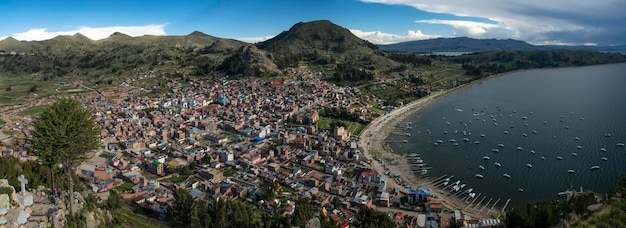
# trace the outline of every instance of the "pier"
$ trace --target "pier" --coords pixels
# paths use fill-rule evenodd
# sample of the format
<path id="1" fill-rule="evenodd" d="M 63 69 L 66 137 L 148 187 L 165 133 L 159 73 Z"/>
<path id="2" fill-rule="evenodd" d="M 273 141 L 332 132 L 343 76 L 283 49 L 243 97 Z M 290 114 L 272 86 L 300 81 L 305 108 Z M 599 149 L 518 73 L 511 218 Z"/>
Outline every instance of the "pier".
<path id="1" fill-rule="evenodd" d="M 389 143 L 408 143 L 408 140 L 387 140 L 384 142 Z"/>

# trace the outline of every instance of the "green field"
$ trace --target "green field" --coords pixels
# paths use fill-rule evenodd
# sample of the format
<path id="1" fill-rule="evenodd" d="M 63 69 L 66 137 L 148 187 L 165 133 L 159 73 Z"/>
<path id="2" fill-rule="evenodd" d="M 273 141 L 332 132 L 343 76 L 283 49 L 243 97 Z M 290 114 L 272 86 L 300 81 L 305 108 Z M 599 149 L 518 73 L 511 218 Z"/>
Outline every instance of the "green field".
<path id="1" fill-rule="evenodd" d="M 5 126 L 6 121 L 2 119 L 0 119 L 0 126 L 1 128 L 4 124 Z"/>
<path id="2" fill-rule="evenodd" d="M 19 112 L 18 115 L 22 116 L 26 116 L 37 115 L 41 113 L 49 107 L 46 106 L 38 106 L 34 107 L 31 107 Z"/>
<path id="3" fill-rule="evenodd" d="M 132 190 L 132 187 L 135 185 L 129 182 L 125 182 L 125 183 L 117 187 L 114 188 L 119 191 L 123 191 Z"/>
<path id="4" fill-rule="evenodd" d="M 331 122 L 335 121 L 343 123 L 346 127 L 344 128 L 348 131 L 353 135 L 357 135 L 365 128 L 366 124 L 364 124 L 356 122 L 351 121 L 334 119 L 329 117 L 320 117 L 320 119 L 317 124 L 317 127 L 321 130 L 327 130 L 332 131 L 331 126 Z"/>
<path id="5" fill-rule="evenodd" d="M 161 181 L 166 182 L 178 183 L 184 181 L 187 177 L 188 176 L 180 175 L 177 177 L 172 177 L 161 180 Z"/>

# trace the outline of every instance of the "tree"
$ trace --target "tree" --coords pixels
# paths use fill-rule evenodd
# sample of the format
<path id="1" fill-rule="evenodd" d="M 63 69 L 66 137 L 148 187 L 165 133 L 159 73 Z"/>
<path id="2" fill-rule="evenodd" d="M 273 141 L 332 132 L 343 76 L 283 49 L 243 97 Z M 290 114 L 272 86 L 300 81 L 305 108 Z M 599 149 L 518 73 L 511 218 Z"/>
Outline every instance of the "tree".
<path id="1" fill-rule="evenodd" d="M 192 214 L 194 203 L 193 197 L 191 195 L 186 189 L 180 188 L 176 188 L 173 193 L 174 193 L 174 200 L 172 204 L 167 210 L 168 216 L 176 222 L 182 224 L 187 225 L 191 224 L 192 220 L 190 215 Z"/>
<path id="2" fill-rule="evenodd" d="M 78 165 L 88 157 L 90 151 L 97 149 L 100 145 L 99 133 L 100 129 L 96 123 L 92 112 L 82 107 L 81 103 L 75 99 L 67 98 L 63 98 L 58 100 L 51 106 L 41 113 L 34 125 L 34 129 L 32 133 L 33 140 L 32 143 L 34 153 L 39 156 L 40 162 L 46 165 L 54 166 L 59 163 L 66 169 L 67 175 L 68 187 L 70 198 L 70 210 L 71 215 L 75 215 L 73 206 L 74 198 L 74 180 L 72 174 L 72 168 Z"/>

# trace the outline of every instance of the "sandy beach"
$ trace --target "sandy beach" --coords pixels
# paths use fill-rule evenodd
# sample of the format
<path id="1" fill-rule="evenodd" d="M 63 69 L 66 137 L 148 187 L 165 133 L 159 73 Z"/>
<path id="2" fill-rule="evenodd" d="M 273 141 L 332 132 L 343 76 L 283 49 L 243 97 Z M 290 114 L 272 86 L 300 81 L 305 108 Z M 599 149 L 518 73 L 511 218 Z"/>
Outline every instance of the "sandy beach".
<path id="1" fill-rule="evenodd" d="M 395 154 L 386 144 L 385 139 L 396 127 L 404 122 L 406 118 L 415 113 L 432 102 L 434 102 L 457 90 L 483 81 L 501 75 L 495 75 L 490 77 L 475 81 L 452 89 L 434 93 L 426 97 L 419 99 L 404 106 L 393 110 L 385 115 L 373 120 L 361 133 L 358 144 L 368 158 L 378 156 L 385 160 L 393 160 L 397 162 L 397 165 L 388 165 L 386 166 L 392 174 L 401 174 L 402 179 L 412 187 L 417 188 L 429 189 L 432 194 L 442 201 L 446 208 L 455 209 L 461 209 L 466 214 L 479 219 L 489 219 L 497 216 L 504 202 L 501 201 L 493 211 L 488 213 L 491 205 L 483 210 L 483 204 L 476 208 L 470 206 L 460 198 L 439 193 L 443 190 L 438 188 L 432 183 L 432 178 L 428 179 L 413 174 L 411 167 L 405 155 Z M 388 188 L 398 188 L 406 192 L 406 188 L 394 182 L 393 178 L 383 174 L 385 166 L 378 162 L 373 162 L 372 167 L 386 180 Z"/>

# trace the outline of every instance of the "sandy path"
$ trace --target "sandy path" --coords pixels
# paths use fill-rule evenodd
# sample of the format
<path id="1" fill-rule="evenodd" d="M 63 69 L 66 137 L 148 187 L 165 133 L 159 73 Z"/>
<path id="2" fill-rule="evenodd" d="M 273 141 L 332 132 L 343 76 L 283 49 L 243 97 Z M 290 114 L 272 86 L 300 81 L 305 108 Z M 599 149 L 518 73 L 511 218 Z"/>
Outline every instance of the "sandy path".
<path id="1" fill-rule="evenodd" d="M 468 85 L 464 85 L 450 90 L 439 92 L 415 101 L 402 107 L 396 109 L 372 121 L 361 133 L 360 138 L 358 143 L 367 157 L 371 159 L 374 156 L 378 156 L 386 160 L 395 160 L 398 165 L 388 165 L 386 166 L 392 174 L 401 174 L 404 181 L 415 188 L 421 188 L 430 189 L 432 194 L 441 200 L 445 207 L 453 209 L 462 209 L 464 213 L 479 219 L 487 219 L 495 216 L 487 214 L 487 210 L 482 211 L 476 210 L 471 207 L 465 211 L 468 204 L 458 197 L 448 196 L 439 193 L 442 190 L 433 185 L 431 180 L 414 175 L 411 170 L 411 167 L 406 158 L 406 155 L 403 156 L 392 152 L 385 142 L 385 138 L 399 125 L 409 116 L 432 102 L 444 97 L 457 89 L 463 88 Z M 401 186 L 394 181 L 393 178 L 383 174 L 385 166 L 378 162 L 373 162 L 372 167 L 386 180 L 388 187 L 401 189 L 406 193 L 407 188 Z M 482 80 L 470 84 L 478 83 Z M 482 209 L 482 205 L 477 208 Z"/>

